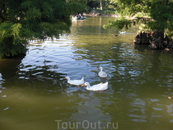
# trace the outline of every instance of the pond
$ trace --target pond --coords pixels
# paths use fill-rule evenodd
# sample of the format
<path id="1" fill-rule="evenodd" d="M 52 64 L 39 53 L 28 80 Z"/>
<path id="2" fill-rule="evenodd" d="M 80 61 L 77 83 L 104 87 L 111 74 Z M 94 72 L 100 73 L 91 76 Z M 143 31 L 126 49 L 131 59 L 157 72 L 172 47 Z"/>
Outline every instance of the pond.
<path id="1" fill-rule="evenodd" d="M 121 130 L 171 130 L 173 126 L 173 87 L 172 83 L 173 79 L 173 53 L 162 50 L 150 50 L 146 47 L 133 45 L 133 39 L 136 35 L 137 27 L 130 28 L 125 35 L 117 33 L 121 30 L 111 29 L 103 29 L 103 25 L 116 18 L 110 17 L 87 17 L 86 20 L 73 21 L 70 34 L 62 34 L 59 39 L 47 40 L 43 42 L 35 40 L 30 42 L 26 56 L 13 59 L 0 59 L 0 130 L 73 130 L 79 130 L 90 129 L 98 130 L 102 129 L 107 130 L 112 130 L 116 129 Z M 81 87 L 68 84 L 66 79 L 63 78 L 68 75 L 72 79 L 79 79 L 83 78 L 92 85 L 102 82 L 108 82 L 108 89 L 104 91 L 90 91 L 86 90 L 86 86 Z M 104 70 L 109 76 L 105 79 L 98 77 L 99 66 L 102 66 Z M 120 35 L 116 37 L 111 34 L 118 34 Z M 31 77 L 36 76 L 36 78 Z"/>

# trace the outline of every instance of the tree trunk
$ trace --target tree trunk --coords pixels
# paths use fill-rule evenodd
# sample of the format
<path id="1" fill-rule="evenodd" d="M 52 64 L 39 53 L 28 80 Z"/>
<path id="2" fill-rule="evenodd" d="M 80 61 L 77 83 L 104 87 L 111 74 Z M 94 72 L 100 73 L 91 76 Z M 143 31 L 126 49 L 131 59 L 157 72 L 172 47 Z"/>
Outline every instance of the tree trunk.
<path id="1" fill-rule="evenodd" d="M 165 6 L 167 6 L 169 1 L 170 0 L 165 0 Z"/>

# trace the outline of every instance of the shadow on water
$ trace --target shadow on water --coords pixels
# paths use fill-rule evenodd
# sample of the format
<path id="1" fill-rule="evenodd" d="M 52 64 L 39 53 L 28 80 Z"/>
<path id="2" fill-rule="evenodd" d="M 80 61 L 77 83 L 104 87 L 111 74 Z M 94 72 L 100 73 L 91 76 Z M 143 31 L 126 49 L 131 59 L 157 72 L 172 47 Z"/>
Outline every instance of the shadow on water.
<path id="1" fill-rule="evenodd" d="M 18 66 L 21 62 L 24 57 L 25 56 L 19 56 L 21 57 L 9 58 L 0 59 L 0 72 L 2 76 L 3 79 L 9 79 L 15 76 L 18 69 Z"/>

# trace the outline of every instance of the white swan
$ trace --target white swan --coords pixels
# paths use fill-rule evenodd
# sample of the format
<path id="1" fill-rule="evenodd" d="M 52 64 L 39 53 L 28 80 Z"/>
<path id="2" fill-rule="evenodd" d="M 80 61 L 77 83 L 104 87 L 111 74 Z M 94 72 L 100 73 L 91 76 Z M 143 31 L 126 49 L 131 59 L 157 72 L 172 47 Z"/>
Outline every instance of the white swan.
<path id="1" fill-rule="evenodd" d="M 101 67 L 99 67 L 100 71 L 98 74 L 98 76 L 102 78 L 106 78 L 107 76 L 106 72 L 103 71 L 103 67 L 99 66 Z"/>
<path id="2" fill-rule="evenodd" d="M 120 32 L 122 31 L 119 31 L 120 34 L 126 34 L 126 31 L 122 32 L 124 31 Z"/>
<path id="3" fill-rule="evenodd" d="M 101 83 L 91 86 L 90 85 L 88 82 L 86 82 L 81 86 L 87 86 L 86 89 L 90 91 L 97 91 L 106 90 L 108 87 L 108 82 L 104 83 Z"/>
<path id="4" fill-rule="evenodd" d="M 81 80 L 71 80 L 69 76 L 66 76 L 65 79 L 67 79 L 67 82 L 72 85 L 80 85 L 84 84 L 84 78 L 83 76 Z"/>

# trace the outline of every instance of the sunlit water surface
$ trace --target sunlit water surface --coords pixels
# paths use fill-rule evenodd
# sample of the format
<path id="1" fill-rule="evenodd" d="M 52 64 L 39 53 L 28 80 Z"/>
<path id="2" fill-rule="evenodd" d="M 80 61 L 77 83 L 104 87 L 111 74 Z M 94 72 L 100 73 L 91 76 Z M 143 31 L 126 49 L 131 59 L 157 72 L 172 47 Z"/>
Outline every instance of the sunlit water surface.
<path id="1" fill-rule="evenodd" d="M 0 130 L 56 130 L 71 129 L 78 130 L 90 129 L 101 130 L 99 129 L 112 130 L 116 129 L 123 130 L 172 130 L 173 126 L 173 99 L 167 99 L 173 97 L 172 80 L 173 82 L 173 56 L 172 52 L 157 50 L 150 50 L 146 47 L 134 46 L 132 42 L 137 30 L 137 26 L 127 31 L 127 34 L 121 35 L 115 37 L 111 34 L 118 34 L 119 30 L 113 29 L 104 30 L 102 26 L 116 18 L 102 17 L 89 17 L 83 21 L 73 21 L 70 35 L 65 34 L 60 37 L 60 39 L 48 40 L 44 42 L 36 41 L 31 41 L 26 56 L 22 58 L 10 59 L 4 59 L 0 60 Z M 108 90 L 96 92 L 88 91 L 83 87 L 69 85 L 64 78 L 67 75 L 74 79 L 79 79 L 82 77 L 92 85 L 102 82 L 109 82 Z M 108 76 L 105 80 L 98 77 L 99 66 L 103 67 Z M 30 70 L 36 78 L 32 79 L 29 75 Z"/>

